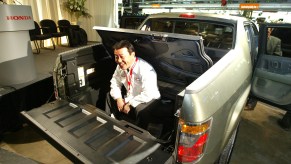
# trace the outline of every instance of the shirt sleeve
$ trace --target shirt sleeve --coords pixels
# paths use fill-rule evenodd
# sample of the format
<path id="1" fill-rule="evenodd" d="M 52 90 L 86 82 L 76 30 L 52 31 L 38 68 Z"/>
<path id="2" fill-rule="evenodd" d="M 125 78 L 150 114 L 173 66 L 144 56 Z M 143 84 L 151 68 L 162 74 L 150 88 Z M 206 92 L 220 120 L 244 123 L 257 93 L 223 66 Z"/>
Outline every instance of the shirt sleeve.
<path id="1" fill-rule="evenodd" d="M 123 84 L 122 83 L 121 78 L 121 74 L 119 70 L 118 69 L 118 65 L 114 73 L 110 82 L 111 82 L 110 89 L 111 87 L 110 93 L 111 97 L 115 100 L 118 98 L 122 98 L 121 88 Z"/>
<path id="2" fill-rule="evenodd" d="M 277 44 L 274 46 L 276 46 L 275 49 L 274 54 L 281 56 L 282 56 L 281 44 L 281 40 L 279 39 L 278 38 Z"/>

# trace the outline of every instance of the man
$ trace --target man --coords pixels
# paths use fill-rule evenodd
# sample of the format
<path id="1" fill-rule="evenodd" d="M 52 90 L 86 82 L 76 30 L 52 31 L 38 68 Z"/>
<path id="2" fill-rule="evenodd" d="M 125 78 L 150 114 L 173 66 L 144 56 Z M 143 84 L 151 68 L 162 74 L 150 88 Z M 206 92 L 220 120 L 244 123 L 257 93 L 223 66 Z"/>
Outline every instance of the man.
<path id="1" fill-rule="evenodd" d="M 281 45 L 281 40 L 278 38 L 274 36 L 271 36 L 271 34 L 273 30 L 273 28 L 268 28 L 268 34 L 267 49 L 267 54 L 272 55 L 277 55 L 282 56 Z"/>
<path id="2" fill-rule="evenodd" d="M 142 128 L 146 129 L 148 120 L 150 116 L 150 112 L 149 108 L 146 108 L 156 100 L 160 98 L 160 95 L 157 84 L 157 75 L 155 71 L 151 65 L 142 59 L 135 56 L 135 50 L 133 46 L 128 40 L 123 40 L 118 42 L 113 46 L 115 58 L 116 63 L 118 64 L 111 80 L 110 91 L 110 95 L 107 96 L 106 111 L 109 114 L 113 113 L 116 119 L 121 119 L 128 118 L 134 120 L 136 124 Z M 124 97 L 122 90 L 123 86 L 125 88 L 126 94 Z"/>

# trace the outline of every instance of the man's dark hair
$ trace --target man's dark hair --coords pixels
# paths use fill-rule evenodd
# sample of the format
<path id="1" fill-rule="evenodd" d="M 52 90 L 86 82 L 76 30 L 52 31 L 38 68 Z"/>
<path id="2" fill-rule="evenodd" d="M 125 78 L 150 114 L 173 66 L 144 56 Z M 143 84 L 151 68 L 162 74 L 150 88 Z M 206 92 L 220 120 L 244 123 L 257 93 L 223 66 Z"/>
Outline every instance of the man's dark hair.
<path id="1" fill-rule="evenodd" d="M 132 54 L 130 53 L 135 52 L 134 46 L 127 40 L 122 40 L 118 42 L 113 45 L 113 49 L 116 50 L 116 49 L 127 48 L 129 53 Z"/>

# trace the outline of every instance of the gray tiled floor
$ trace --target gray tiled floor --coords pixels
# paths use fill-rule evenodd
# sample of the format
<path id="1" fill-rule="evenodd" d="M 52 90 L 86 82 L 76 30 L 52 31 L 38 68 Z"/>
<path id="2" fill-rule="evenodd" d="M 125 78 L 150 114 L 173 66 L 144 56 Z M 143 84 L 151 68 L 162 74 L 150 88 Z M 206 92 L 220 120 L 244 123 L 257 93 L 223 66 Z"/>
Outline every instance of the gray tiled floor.
<path id="1" fill-rule="evenodd" d="M 22 128 L 22 129 L 16 132 L 6 134 L 3 139 L 3 141 L 0 145 L 3 149 L 10 151 L 32 160 L 36 161 L 37 163 L 41 163 L 62 164 L 71 163 L 70 161 L 53 147 L 45 140 L 41 137 L 30 127 L 26 125 Z M 1 159 L 0 162 L 1 164 Z"/>
<path id="2" fill-rule="evenodd" d="M 232 157 L 231 164 L 260 164 L 290 164 L 291 158 L 291 131 L 286 131 L 279 127 L 277 121 L 282 118 L 285 113 L 285 111 L 278 109 L 263 103 L 258 103 L 254 111 L 244 111 L 242 114 L 242 119 L 240 127 Z"/>
<path id="3" fill-rule="evenodd" d="M 277 125 L 277 121 L 283 117 L 285 111 L 275 108 L 259 102 L 254 110 L 250 111 L 243 111 L 242 115 L 242 119 L 231 161 L 230 164 L 256 164 L 260 163 L 267 164 L 286 164 L 291 162 L 291 131 L 286 131 L 282 129 Z M 31 127 L 26 125 L 18 131 L 5 134 L 3 140 L 0 144 L 0 148 L 10 151 L 37 162 L 38 163 L 71 163 L 71 161 L 64 156 L 36 133 Z M 52 69 L 57 53 L 71 49 L 67 47 L 58 47 L 56 51 L 48 50 L 42 50 L 41 54 L 35 55 L 36 67 L 39 73 L 47 73 Z M 2 161 L 0 156 L 0 163 L 7 163 L 7 161 Z"/>

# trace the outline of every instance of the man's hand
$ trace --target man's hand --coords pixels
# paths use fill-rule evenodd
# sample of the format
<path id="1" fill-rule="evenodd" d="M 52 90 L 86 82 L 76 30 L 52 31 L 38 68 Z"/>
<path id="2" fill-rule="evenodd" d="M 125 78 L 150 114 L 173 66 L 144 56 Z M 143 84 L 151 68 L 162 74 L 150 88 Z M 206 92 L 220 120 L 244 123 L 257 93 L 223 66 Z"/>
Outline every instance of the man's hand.
<path id="1" fill-rule="evenodd" d="M 123 113 L 128 114 L 130 110 L 130 104 L 125 104 L 123 108 L 123 111 L 121 112 L 125 112 Z"/>
<path id="2" fill-rule="evenodd" d="M 119 111 L 122 112 L 125 105 L 125 101 L 121 98 L 118 98 L 117 101 L 117 106 Z"/>

